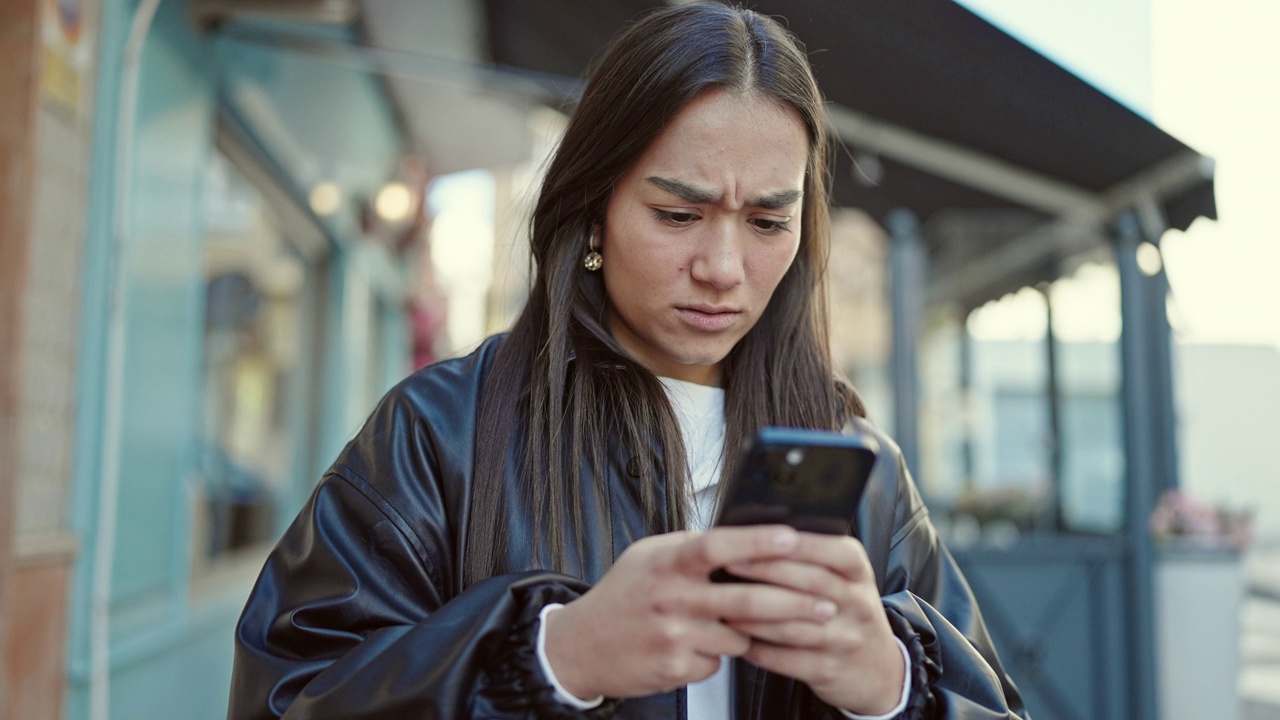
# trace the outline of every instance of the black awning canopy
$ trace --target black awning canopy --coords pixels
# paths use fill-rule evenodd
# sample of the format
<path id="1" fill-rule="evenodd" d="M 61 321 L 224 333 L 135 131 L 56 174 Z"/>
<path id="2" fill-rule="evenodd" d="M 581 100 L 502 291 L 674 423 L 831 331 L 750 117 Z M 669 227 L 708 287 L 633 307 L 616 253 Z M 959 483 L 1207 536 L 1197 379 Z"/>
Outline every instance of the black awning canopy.
<path id="1" fill-rule="evenodd" d="M 832 124 L 843 145 L 835 167 L 834 202 L 862 209 L 880 220 L 896 208 L 914 211 L 932 248 L 931 280 L 942 285 L 935 299 L 974 304 L 1013 288 L 1053 279 L 1062 260 L 1102 242 L 1117 213 L 1139 209 L 1153 238 L 1166 228 L 1184 229 L 1198 217 L 1216 218 L 1212 163 L 1144 118 L 958 4 L 947 0 L 760 0 L 750 5 L 758 12 L 780 18 L 806 45 L 821 87 L 832 106 Z M 486 0 L 488 37 L 494 62 L 501 66 L 562 76 L 581 77 L 609 39 L 627 22 L 661 3 L 638 0 Z M 1000 241 L 975 243 L 973 251 L 952 247 L 940 252 L 931 225 L 945 217 L 954 244 L 958 217 L 970 212 L 986 219 L 1002 211 L 1043 220 L 1033 233 L 1017 232 Z"/>

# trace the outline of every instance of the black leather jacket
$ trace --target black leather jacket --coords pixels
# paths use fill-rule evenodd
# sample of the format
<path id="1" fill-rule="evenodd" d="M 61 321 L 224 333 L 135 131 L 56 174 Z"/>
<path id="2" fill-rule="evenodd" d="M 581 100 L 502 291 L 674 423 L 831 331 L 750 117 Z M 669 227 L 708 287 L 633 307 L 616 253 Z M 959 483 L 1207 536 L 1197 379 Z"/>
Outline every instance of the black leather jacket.
<path id="1" fill-rule="evenodd" d="M 585 518 L 585 557 L 571 558 L 568 575 L 535 570 L 538 548 L 530 534 L 531 518 L 517 512 L 510 520 L 510 566 L 524 571 L 504 574 L 463 589 L 462 569 L 474 453 L 476 409 L 486 373 L 500 339 L 490 339 L 469 357 L 446 361 L 417 372 L 388 394 L 353 441 L 346 447 L 267 560 L 238 625 L 229 719 L 288 718 L 398 718 L 685 718 L 684 691 L 613 702 L 583 713 L 558 702 L 538 667 L 533 645 L 538 612 L 547 602 L 568 602 L 586 591 L 645 529 L 625 452 L 611 459 L 609 476 L 583 491 L 605 497 L 584 499 L 581 508 L 607 508 Z M 904 717 L 1009 718 L 1023 712 L 1019 695 L 999 664 L 969 588 L 936 533 L 895 446 L 870 426 L 884 448 L 857 515 L 857 527 L 872 563 L 891 625 L 912 656 L 912 698 Z M 798 682 L 734 660 L 733 715 L 737 719 L 841 717 Z"/>

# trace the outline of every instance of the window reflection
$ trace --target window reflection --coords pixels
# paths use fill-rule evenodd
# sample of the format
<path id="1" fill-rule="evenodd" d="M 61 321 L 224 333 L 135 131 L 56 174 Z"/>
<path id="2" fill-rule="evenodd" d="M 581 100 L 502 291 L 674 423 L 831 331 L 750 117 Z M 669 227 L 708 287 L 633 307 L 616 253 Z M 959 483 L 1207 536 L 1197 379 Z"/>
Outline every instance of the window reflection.
<path id="1" fill-rule="evenodd" d="M 1119 531 L 1122 522 L 1124 462 L 1120 388 L 1119 319 L 1119 281 L 1113 260 L 1103 255 L 1078 261 L 1074 269 L 1052 284 L 1025 288 L 967 312 L 954 308 L 936 308 L 921 344 L 921 487 L 951 543 L 961 547 L 978 544 L 1007 544 L 1028 533 Z"/>
<path id="2" fill-rule="evenodd" d="M 319 312 L 313 269 L 290 246 L 278 221 L 257 191 L 223 156 L 216 154 L 208 175 L 208 236 L 205 248 L 205 297 L 203 417 L 196 513 L 195 562 L 197 571 L 215 559 L 274 538 L 280 505 L 288 500 L 289 488 L 312 433 L 307 413 L 299 409 L 307 400 L 308 355 L 303 346 L 313 335 Z"/>
<path id="3" fill-rule="evenodd" d="M 1054 310 L 1054 333 L 1059 346 L 1058 383 L 1061 399 L 1061 489 L 1062 521 L 1068 531 L 1117 532 L 1123 525 L 1125 460 L 1124 455 L 1119 336 L 1121 328 L 1119 275 L 1113 260 L 1106 257 L 1081 265 L 1073 275 L 1055 282 L 1048 293 Z"/>

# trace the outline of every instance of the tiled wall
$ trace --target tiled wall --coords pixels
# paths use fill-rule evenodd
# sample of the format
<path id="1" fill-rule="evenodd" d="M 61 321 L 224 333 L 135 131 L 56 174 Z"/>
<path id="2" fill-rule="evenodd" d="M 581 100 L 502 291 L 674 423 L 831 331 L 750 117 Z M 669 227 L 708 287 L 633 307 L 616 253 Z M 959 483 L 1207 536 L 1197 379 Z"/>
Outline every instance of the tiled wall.
<path id="1" fill-rule="evenodd" d="M 16 528 L 18 537 L 59 535 L 65 531 L 74 423 L 76 341 L 79 327 L 79 281 L 83 247 L 90 129 L 89 118 L 47 99 L 41 104 L 37 129 L 35 191 L 22 336 L 20 454 Z"/>
<path id="2" fill-rule="evenodd" d="M 0 95 L 13 101 L 0 116 L 0 207 L 0 330 L 0 585 L 8 595 L 0 598 L 0 720 L 53 720 L 61 716 L 64 687 L 68 590 L 78 545 L 67 529 L 74 423 L 80 276 L 84 241 L 92 107 L 83 92 L 92 87 L 91 68 L 76 67 L 45 45 L 51 28 L 42 25 L 41 13 L 53 7 L 41 0 L 8 0 L 0 12 Z M 79 63 L 91 55 L 92 22 L 85 22 L 79 42 Z M 57 72 L 59 93 L 49 92 L 50 69 Z M 91 2 L 80 5 L 82 11 L 97 6 Z"/>
<path id="3" fill-rule="evenodd" d="M 30 143 L 34 125 L 30 99 L 34 97 L 36 73 L 32 60 L 38 4 L 33 0 L 0 3 L 0 96 L 6 99 L 0 107 L 0 648 L 6 647 L 12 601 L 14 564 L 12 554 L 13 523 L 15 516 L 13 499 L 17 473 L 16 464 L 10 461 L 18 452 L 18 430 L 21 312 L 28 239 L 33 159 Z M 13 684 L 0 655 L 0 710 L 9 705 Z"/>

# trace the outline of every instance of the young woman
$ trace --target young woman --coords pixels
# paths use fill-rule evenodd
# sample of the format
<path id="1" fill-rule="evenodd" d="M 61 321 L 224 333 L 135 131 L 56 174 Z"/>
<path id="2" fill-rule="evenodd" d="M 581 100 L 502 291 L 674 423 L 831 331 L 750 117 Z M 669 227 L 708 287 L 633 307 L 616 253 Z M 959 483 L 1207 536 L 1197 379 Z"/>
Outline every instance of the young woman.
<path id="1" fill-rule="evenodd" d="M 824 299 L 828 240 L 825 124 L 821 97 L 799 43 L 771 19 L 721 4 L 660 9 L 623 32 L 594 71 L 545 179 L 531 225 L 536 275 L 527 306 L 509 334 L 489 339 L 471 355 L 425 368 L 393 389 L 334 464 L 264 567 L 238 627 L 230 718 L 624 718 L 1014 717 L 1023 711 L 1017 691 L 1001 669 L 967 585 L 937 536 L 894 445 L 863 420 L 859 399 L 836 376 L 829 360 Z M 878 436 L 883 449 L 857 514 L 858 539 L 798 533 L 783 526 L 706 529 L 718 493 L 740 464 L 737 449 L 763 425 L 857 430 Z M 759 582 L 715 584 L 707 576 L 721 566 Z"/>

